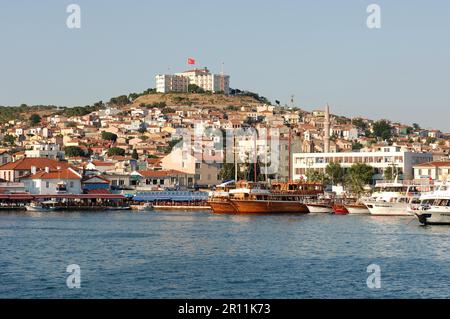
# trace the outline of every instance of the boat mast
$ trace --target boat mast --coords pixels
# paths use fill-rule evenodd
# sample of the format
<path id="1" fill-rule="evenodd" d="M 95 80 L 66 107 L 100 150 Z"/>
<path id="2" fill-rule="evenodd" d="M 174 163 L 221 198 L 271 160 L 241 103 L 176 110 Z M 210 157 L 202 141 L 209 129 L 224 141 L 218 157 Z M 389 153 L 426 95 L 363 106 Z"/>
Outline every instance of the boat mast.
<path id="1" fill-rule="evenodd" d="M 257 166 L 257 143 L 256 138 L 257 140 L 257 134 L 255 129 L 254 146 L 254 181 L 256 184 L 257 180 L 257 172 L 256 174 Z"/>
<path id="2" fill-rule="evenodd" d="M 291 128 L 289 128 L 288 145 L 288 154 L 289 158 L 288 165 L 288 177 L 290 183 L 292 181 L 291 164 Z"/>
<path id="3" fill-rule="evenodd" d="M 234 163 L 234 167 L 235 183 L 237 183 L 238 179 L 238 170 L 237 155 L 236 140 L 236 136 L 233 132 L 233 145 Z"/>

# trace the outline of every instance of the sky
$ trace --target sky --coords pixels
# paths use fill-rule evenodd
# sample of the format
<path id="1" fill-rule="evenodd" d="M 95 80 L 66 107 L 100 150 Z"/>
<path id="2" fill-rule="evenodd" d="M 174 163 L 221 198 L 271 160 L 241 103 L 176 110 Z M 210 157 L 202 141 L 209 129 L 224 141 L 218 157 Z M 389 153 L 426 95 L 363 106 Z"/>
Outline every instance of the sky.
<path id="1" fill-rule="evenodd" d="M 231 87 L 253 91 L 285 105 L 293 94 L 295 105 L 309 111 L 320 108 L 329 103 L 332 113 L 352 117 L 361 116 L 376 120 L 384 118 L 408 124 L 416 122 L 425 128 L 437 128 L 450 133 L 450 2 L 446 0 L 371 0 L 326 0 L 258 0 L 190 0 L 154 1 L 132 0 L 39 0 L 0 0 L 0 105 L 45 104 L 73 106 L 91 104 L 100 100 L 107 101 L 110 97 L 141 91 L 155 86 L 154 76 L 159 73 L 178 72 L 188 68 L 186 62 L 188 57 L 195 58 L 199 67 L 208 66 L 213 72 L 220 73 L 223 61 L 225 73 L 231 76 Z M 69 29 L 66 24 L 68 5 L 74 3 L 81 6 L 81 29 Z M 367 28 L 367 5 L 377 3 L 381 9 L 381 29 Z"/>

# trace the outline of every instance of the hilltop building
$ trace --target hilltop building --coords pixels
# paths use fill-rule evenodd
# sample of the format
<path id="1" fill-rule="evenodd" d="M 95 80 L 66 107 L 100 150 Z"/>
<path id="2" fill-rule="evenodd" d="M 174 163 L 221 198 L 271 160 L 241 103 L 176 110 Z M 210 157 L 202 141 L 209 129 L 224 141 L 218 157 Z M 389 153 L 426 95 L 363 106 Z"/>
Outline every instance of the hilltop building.
<path id="1" fill-rule="evenodd" d="M 223 74 L 213 74 L 206 68 L 201 69 L 198 68 L 175 74 L 160 74 L 155 76 L 156 84 L 156 91 L 160 93 L 177 92 L 188 92 L 188 88 L 189 84 L 194 84 L 207 91 L 214 92 L 212 93 L 222 92 L 225 94 L 229 94 L 230 90 L 230 76 Z"/>

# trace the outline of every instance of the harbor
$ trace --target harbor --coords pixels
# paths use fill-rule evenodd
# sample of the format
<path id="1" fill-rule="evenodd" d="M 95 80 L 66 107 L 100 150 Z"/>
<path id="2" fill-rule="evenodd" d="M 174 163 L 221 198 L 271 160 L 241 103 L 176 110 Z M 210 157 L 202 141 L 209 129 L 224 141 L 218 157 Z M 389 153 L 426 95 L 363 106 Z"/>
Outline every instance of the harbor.
<path id="1" fill-rule="evenodd" d="M 371 192 L 367 192 L 359 197 L 343 194 L 337 195 L 333 192 L 326 192 L 324 185 L 316 182 L 273 182 L 269 184 L 264 182 L 230 181 L 218 185 L 211 191 L 162 191 L 142 192 L 134 194 L 69 194 L 37 195 L 21 193 L 15 194 L 0 194 L 0 211 L 30 211 L 34 212 L 67 211 L 130 211 L 139 212 L 182 211 L 186 212 L 205 211 L 214 214 L 251 215 L 308 214 L 361 215 L 387 217 L 416 217 L 422 225 L 450 225 L 450 192 L 447 181 L 433 182 L 428 180 L 412 181 L 378 181 Z"/>
<path id="2" fill-rule="evenodd" d="M 76 212 L 0 212 L 1 289 L 3 298 L 197 298 L 338 298 L 435 298 L 450 297 L 450 287 L 446 284 L 450 279 L 450 261 L 447 244 L 450 228 L 437 226 L 423 227 L 411 217 L 399 217 L 317 214 L 239 215 L 215 214 L 205 211 L 164 211 L 134 214 L 130 212 L 88 210 Z M 379 264 L 383 273 L 382 290 L 371 290 L 366 287 L 367 266 L 374 263 Z M 67 289 L 65 282 L 67 275 L 66 266 L 73 263 L 79 264 L 82 272 L 82 289 Z"/>

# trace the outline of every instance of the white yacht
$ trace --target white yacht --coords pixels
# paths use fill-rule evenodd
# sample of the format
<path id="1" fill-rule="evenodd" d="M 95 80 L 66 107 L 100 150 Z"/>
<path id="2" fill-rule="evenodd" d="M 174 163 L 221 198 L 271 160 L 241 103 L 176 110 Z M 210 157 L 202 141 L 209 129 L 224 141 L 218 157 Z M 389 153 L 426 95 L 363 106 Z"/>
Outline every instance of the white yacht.
<path id="1" fill-rule="evenodd" d="M 410 205 L 410 212 L 414 213 L 418 218 L 420 223 L 427 225 L 450 225 L 450 186 L 447 186 L 445 182 L 444 184 L 437 186 L 435 191 L 428 193 L 422 195 L 420 199 L 420 205 Z"/>
<path id="2" fill-rule="evenodd" d="M 367 207 L 371 215 L 382 216 L 411 216 L 414 214 L 408 209 L 411 204 L 419 203 L 420 194 L 423 189 L 423 185 L 409 181 L 400 181 L 388 182 L 382 181 L 376 183 L 375 191 L 369 199 L 363 200 L 364 205 Z"/>

